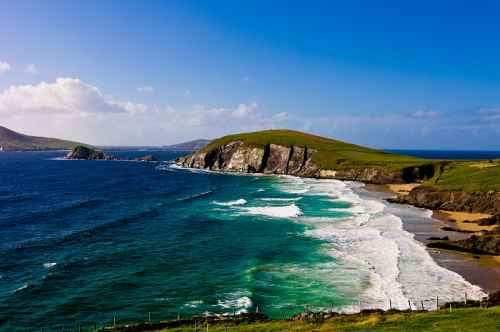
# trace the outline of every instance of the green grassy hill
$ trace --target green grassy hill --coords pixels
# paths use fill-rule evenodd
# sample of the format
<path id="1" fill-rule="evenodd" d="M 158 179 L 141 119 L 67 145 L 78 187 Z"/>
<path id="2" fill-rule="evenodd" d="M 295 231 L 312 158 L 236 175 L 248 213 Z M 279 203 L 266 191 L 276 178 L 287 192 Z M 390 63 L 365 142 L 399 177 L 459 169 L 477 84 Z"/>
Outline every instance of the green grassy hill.
<path id="1" fill-rule="evenodd" d="M 324 169 L 342 169 L 355 167 L 378 166 L 387 167 L 393 169 L 401 169 L 410 166 L 423 164 L 429 162 L 424 159 L 396 154 L 352 144 L 341 141 L 296 131 L 290 130 L 266 130 L 255 132 L 245 133 L 230 135 L 214 140 L 203 149 L 208 151 L 218 146 L 234 141 L 241 141 L 250 146 L 255 146 L 262 147 L 270 143 L 286 146 L 306 146 L 311 149 L 317 150 L 313 157 L 315 164 Z"/>
<path id="2" fill-rule="evenodd" d="M 18 151 L 41 150 L 68 150 L 73 148 L 78 145 L 82 145 L 81 143 L 58 139 L 32 136 L 21 134 L 4 127 L 0 126 L 0 145 L 4 151 Z"/>
<path id="3" fill-rule="evenodd" d="M 370 167 L 378 167 L 394 171 L 398 171 L 412 166 L 431 165 L 435 170 L 433 178 L 425 182 L 425 185 L 440 190 L 473 192 L 500 191 L 500 160 L 486 161 L 458 161 L 432 160 L 406 156 L 365 147 L 341 141 L 292 130 L 266 130 L 257 132 L 241 133 L 222 137 L 213 141 L 201 150 L 207 152 L 230 142 L 240 141 L 249 146 L 263 147 L 270 143 L 286 146 L 306 146 L 317 151 L 313 156 L 313 162 L 322 169 L 333 170 L 359 169 Z"/>

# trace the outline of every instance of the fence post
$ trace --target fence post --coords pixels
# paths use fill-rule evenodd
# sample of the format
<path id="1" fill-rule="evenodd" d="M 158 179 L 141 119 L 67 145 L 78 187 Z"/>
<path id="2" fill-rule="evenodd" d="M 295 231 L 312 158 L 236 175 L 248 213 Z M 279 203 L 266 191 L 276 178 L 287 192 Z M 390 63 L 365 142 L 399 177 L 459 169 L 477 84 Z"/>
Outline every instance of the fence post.
<path id="1" fill-rule="evenodd" d="M 467 292 L 465 292 L 464 296 L 465 294 L 465 305 L 467 305 Z"/>
<path id="2" fill-rule="evenodd" d="M 439 310 L 439 299 L 437 295 L 436 298 L 436 310 Z"/>
<path id="3" fill-rule="evenodd" d="M 178 312 L 177 317 L 177 321 L 181 320 L 180 319 L 180 312 Z"/>
<path id="4" fill-rule="evenodd" d="M 259 307 L 257 304 L 256 309 L 256 313 L 259 313 Z"/>
<path id="5" fill-rule="evenodd" d="M 389 309 L 392 310 L 392 301 L 393 300 L 389 299 Z"/>
<path id="6" fill-rule="evenodd" d="M 452 311 L 452 305 L 450 302 L 449 307 L 450 314 Z"/>
<path id="7" fill-rule="evenodd" d="M 409 299 L 408 300 L 409 310 L 412 311 L 411 303 Z"/>
<path id="8" fill-rule="evenodd" d="M 113 316 L 113 326 L 116 326 L 116 316 Z"/>
<path id="9" fill-rule="evenodd" d="M 151 323 L 151 312 L 148 312 L 148 322 Z"/>
<path id="10" fill-rule="evenodd" d="M 421 304 L 422 310 L 426 310 L 424 308 L 423 300 L 421 300 Z"/>

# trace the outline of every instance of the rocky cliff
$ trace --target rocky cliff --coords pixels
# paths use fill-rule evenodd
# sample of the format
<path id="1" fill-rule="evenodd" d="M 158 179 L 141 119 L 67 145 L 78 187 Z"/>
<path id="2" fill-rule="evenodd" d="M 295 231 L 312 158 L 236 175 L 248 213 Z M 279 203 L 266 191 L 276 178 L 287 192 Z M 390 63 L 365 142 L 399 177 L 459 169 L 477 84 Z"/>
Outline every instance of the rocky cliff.
<path id="1" fill-rule="evenodd" d="M 273 174 L 285 174 L 305 177 L 332 178 L 344 180 L 351 180 L 377 184 L 410 182 L 432 177 L 434 169 L 426 165 L 409 167 L 399 171 L 377 166 L 368 166 L 334 169 L 322 169 L 314 162 L 314 156 L 317 151 L 306 146 L 286 146 L 274 144 L 268 144 L 263 147 L 249 146 L 240 141 L 233 141 L 226 144 L 220 145 L 210 149 L 203 149 L 185 157 L 181 157 L 176 160 L 177 164 L 184 167 L 197 168 L 218 171 Z"/>

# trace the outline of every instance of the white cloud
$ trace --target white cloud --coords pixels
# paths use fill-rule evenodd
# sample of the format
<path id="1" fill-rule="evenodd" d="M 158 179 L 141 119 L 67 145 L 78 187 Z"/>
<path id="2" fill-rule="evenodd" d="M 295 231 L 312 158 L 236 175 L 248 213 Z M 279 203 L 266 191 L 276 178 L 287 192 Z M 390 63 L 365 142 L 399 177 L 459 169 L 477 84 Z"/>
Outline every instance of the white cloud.
<path id="1" fill-rule="evenodd" d="M 191 139 L 195 137 L 212 138 L 233 132 L 256 130 L 286 126 L 282 123 L 287 120 L 283 114 L 267 115 L 259 111 L 257 102 L 242 103 L 234 107 L 209 107 L 201 104 L 179 110 L 169 106 L 154 107 L 129 101 L 120 101 L 106 95 L 97 88 L 78 79 L 68 78 L 59 78 L 53 83 L 41 83 L 34 85 L 12 86 L 0 93 L 0 115 L 3 125 L 35 135 L 66 138 L 95 144 L 108 145 L 112 144 L 119 145 L 129 144 L 134 145 L 161 145 Z"/>
<path id="2" fill-rule="evenodd" d="M 125 102 L 117 101 L 103 95 L 98 88 L 87 84 L 78 79 L 68 78 L 58 78 L 55 83 L 47 83 L 43 82 L 36 85 L 31 85 L 11 86 L 0 94 L 0 113 L 13 113 L 25 115 L 31 113 L 75 114 L 136 112 L 144 110 L 144 106 Z"/>
<path id="3" fill-rule="evenodd" d="M 0 61 L 0 74 L 7 72 L 11 70 L 11 67 L 9 63 Z"/>
<path id="4" fill-rule="evenodd" d="M 26 73 L 36 75 L 34 74 L 38 74 L 38 68 L 33 64 L 29 64 L 25 67 L 24 72 Z"/>
<path id="5" fill-rule="evenodd" d="M 141 93 L 149 94 L 154 92 L 154 88 L 151 86 L 141 86 L 143 87 L 139 87 L 138 86 L 137 91 Z"/>

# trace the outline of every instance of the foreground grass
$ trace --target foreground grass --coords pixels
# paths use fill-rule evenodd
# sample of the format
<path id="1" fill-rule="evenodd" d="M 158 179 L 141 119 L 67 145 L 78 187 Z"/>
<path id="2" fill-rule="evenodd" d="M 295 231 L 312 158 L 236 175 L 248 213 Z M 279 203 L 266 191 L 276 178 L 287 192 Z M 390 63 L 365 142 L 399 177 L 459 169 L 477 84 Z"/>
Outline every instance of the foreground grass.
<path id="1" fill-rule="evenodd" d="M 471 331 L 500 331 L 500 306 L 490 308 L 473 308 L 453 309 L 452 313 L 445 309 L 435 312 L 412 312 L 376 313 L 364 315 L 349 315 L 333 317 L 320 322 L 296 321 L 274 321 L 236 324 L 231 322 L 221 322 L 209 324 L 209 331 L 292 331 L 300 332 L 313 331 L 368 331 L 372 332 L 381 331 Z M 195 331 L 193 324 L 171 328 L 167 328 L 160 331 Z M 206 331 L 206 325 L 198 324 L 197 331 Z"/>

